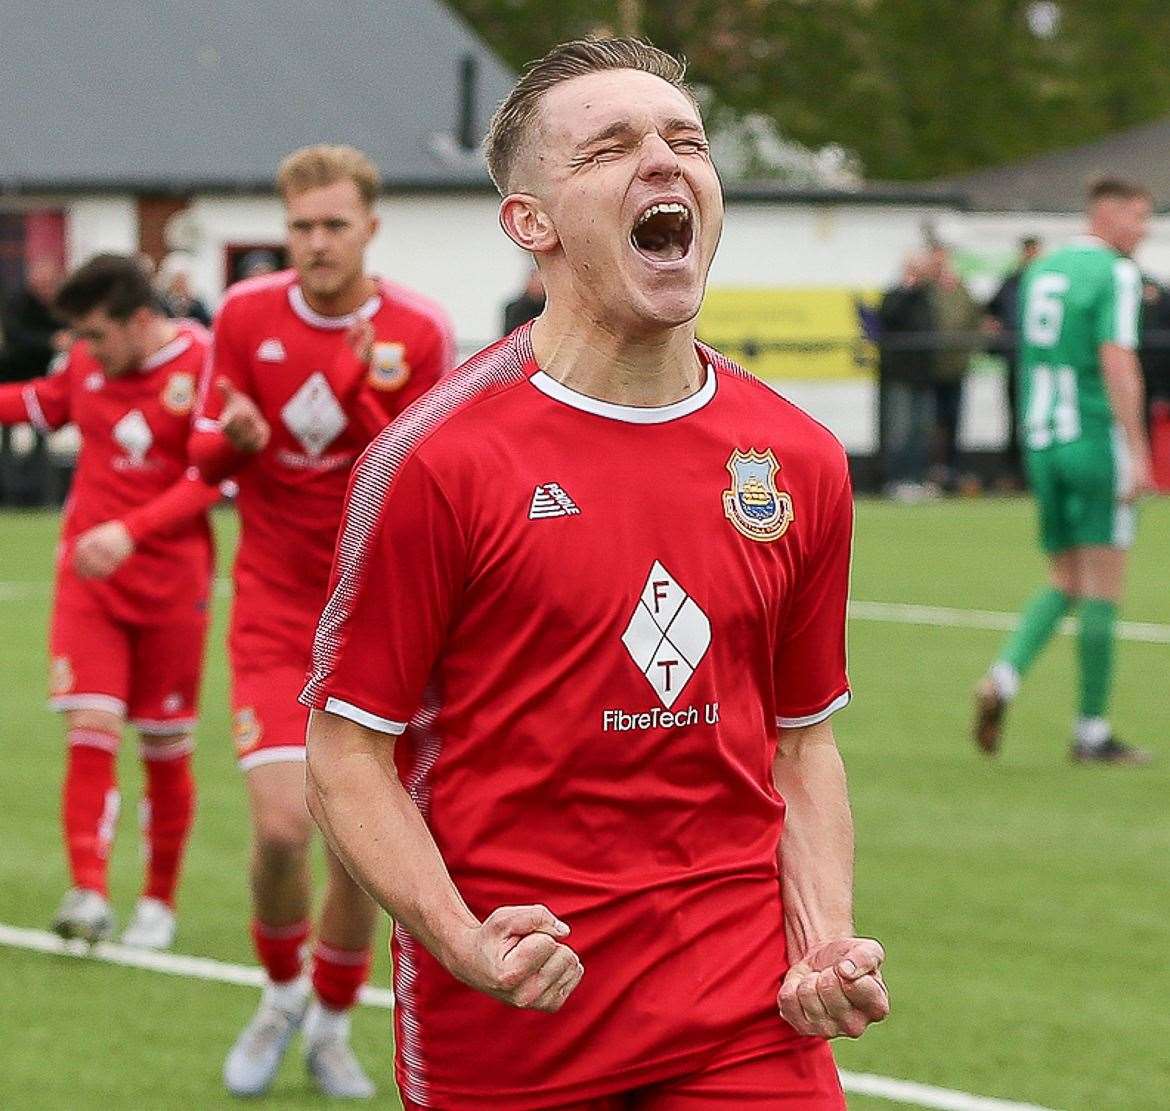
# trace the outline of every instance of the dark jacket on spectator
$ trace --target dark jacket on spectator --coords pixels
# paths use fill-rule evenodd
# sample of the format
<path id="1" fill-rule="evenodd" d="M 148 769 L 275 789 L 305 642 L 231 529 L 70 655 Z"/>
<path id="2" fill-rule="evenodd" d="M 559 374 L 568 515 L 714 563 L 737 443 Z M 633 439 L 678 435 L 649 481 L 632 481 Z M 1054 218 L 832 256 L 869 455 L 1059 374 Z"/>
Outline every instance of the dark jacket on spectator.
<path id="1" fill-rule="evenodd" d="M 889 289 L 883 296 L 878 313 L 882 328 L 879 368 L 882 379 L 925 384 L 933 379 L 934 354 L 930 346 L 931 335 L 935 330 L 935 315 L 929 288 L 924 284 L 912 286 L 900 285 Z"/>
<path id="2" fill-rule="evenodd" d="M 63 327 L 62 323 L 45 304 L 28 290 L 22 290 L 7 301 L 2 310 L 3 347 L 0 351 L 0 381 L 19 381 L 44 375 L 56 353 L 51 338 Z"/>

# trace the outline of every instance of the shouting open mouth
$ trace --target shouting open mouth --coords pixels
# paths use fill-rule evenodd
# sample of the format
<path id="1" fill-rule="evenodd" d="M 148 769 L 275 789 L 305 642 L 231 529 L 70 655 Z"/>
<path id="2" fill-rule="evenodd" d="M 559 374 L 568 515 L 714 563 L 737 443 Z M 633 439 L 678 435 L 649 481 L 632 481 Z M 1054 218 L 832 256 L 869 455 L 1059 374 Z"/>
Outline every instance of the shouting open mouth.
<path id="1" fill-rule="evenodd" d="M 646 259 L 658 262 L 671 262 L 681 260 L 687 256 L 693 240 L 693 224 L 691 212 L 687 205 L 679 202 L 655 203 L 643 212 L 636 222 L 630 234 L 630 241 L 635 250 Z"/>

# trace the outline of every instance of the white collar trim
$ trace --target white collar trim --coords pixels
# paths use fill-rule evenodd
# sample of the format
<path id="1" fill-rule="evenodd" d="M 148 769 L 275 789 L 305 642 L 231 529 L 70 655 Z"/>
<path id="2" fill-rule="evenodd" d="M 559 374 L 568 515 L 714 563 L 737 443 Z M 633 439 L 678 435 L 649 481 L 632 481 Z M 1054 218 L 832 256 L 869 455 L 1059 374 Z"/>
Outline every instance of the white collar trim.
<path id="1" fill-rule="evenodd" d="M 1071 246 L 1102 248 L 1112 250 L 1114 249 L 1100 237 L 1090 233 L 1084 233 L 1073 237 L 1069 242 Z"/>
<path id="2" fill-rule="evenodd" d="M 627 406 L 594 398 L 571 389 L 542 371 L 536 373 L 528 379 L 533 386 L 552 399 L 579 410 L 609 419 L 628 423 L 645 425 L 666 423 L 698 411 L 708 404 L 716 393 L 716 375 L 712 366 L 708 363 L 706 379 L 701 388 L 689 396 L 668 405 L 651 407 Z"/>
<path id="3" fill-rule="evenodd" d="M 369 320 L 377 313 L 382 303 L 381 293 L 375 293 L 354 312 L 341 316 L 327 316 L 317 312 L 308 303 L 299 284 L 294 284 L 289 287 L 288 295 L 289 303 L 295 314 L 308 324 L 315 327 L 334 330 L 349 328 L 357 320 Z"/>
<path id="4" fill-rule="evenodd" d="M 190 335 L 184 333 L 179 335 L 140 363 L 139 371 L 143 373 L 149 373 L 182 354 L 189 349 L 193 341 Z"/>

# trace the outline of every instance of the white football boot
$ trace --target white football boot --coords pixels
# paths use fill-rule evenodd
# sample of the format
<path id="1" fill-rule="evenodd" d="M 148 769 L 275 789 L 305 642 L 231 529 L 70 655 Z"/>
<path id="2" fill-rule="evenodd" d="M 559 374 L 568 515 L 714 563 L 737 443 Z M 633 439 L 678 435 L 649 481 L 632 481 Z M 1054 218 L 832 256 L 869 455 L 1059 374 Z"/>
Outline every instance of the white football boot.
<path id="1" fill-rule="evenodd" d="M 325 1096 L 336 1099 L 371 1099 L 376 1093 L 375 1086 L 364 1072 L 349 1044 L 350 1017 L 348 1011 L 338 1012 L 327 1009 L 315 998 L 309 1008 L 304 1024 L 305 1054 L 306 1066 L 317 1087 Z"/>
<path id="2" fill-rule="evenodd" d="M 156 950 L 165 950 L 170 948 L 174 940 L 176 929 L 176 917 L 170 906 L 158 899 L 144 896 L 137 901 L 133 917 L 121 936 L 121 943 L 128 946 Z"/>
<path id="3" fill-rule="evenodd" d="M 93 944 L 107 939 L 114 933 L 115 921 L 113 911 L 107 899 L 96 891 L 80 888 L 73 888 L 66 893 L 52 923 L 52 931 L 65 939 L 80 939 Z"/>
<path id="4" fill-rule="evenodd" d="M 303 1022 L 310 996 L 308 979 L 302 978 L 285 985 L 268 984 L 264 989 L 260 1005 L 253 1018 L 241 1033 L 225 1060 L 222 1078 L 229 1092 L 237 1096 L 260 1096 L 271 1086 L 290 1041 Z"/>

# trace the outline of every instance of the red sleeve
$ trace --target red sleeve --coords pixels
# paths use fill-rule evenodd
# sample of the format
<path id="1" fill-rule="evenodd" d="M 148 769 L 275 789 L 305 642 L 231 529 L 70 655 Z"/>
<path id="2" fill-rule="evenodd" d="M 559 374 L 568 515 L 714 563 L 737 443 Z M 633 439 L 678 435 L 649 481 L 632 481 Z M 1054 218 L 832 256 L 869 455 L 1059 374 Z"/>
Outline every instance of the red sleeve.
<path id="1" fill-rule="evenodd" d="M 328 710 L 372 729 L 399 735 L 416 711 L 462 589 L 465 561 L 464 537 L 452 507 L 429 469 L 414 454 L 396 466 L 396 441 L 384 434 L 360 461 L 351 480 L 333 572 L 331 593 L 316 633 L 310 675 L 300 701 L 314 708 Z"/>
<path id="2" fill-rule="evenodd" d="M 796 728 L 821 722 L 847 703 L 851 694 L 846 670 L 846 623 L 853 525 L 853 507 L 851 487 L 847 472 L 826 506 L 815 544 L 802 557 L 798 581 L 782 622 L 776 650 L 774 674 L 777 694 L 777 724 L 782 728 Z"/>
<path id="3" fill-rule="evenodd" d="M 205 482 L 215 485 L 238 471 L 249 459 L 247 455 L 236 450 L 220 429 L 217 421 L 223 403 L 217 384 L 221 379 L 229 381 L 244 393 L 252 393 L 251 380 L 242 342 L 239 302 L 228 299 L 216 320 L 209 354 L 202 370 L 188 450 L 189 458 Z"/>
<path id="4" fill-rule="evenodd" d="M 51 431 L 69 423 L 71 416 L 71 376 L 69 364 L 59 371 L 40 378 L 0 386 L 0 424 L 30 423 L 43 432 Z"/>
<path id="5" fill-rule="evenodd" d="M 150 536 L 169 532 L 197 518 L 218 502 L 221 490 L 204 482 L 196 468 L 191 466 L 185 475 L 157 497 L 125 514 L 121 519 L 136 543 Z"/>

